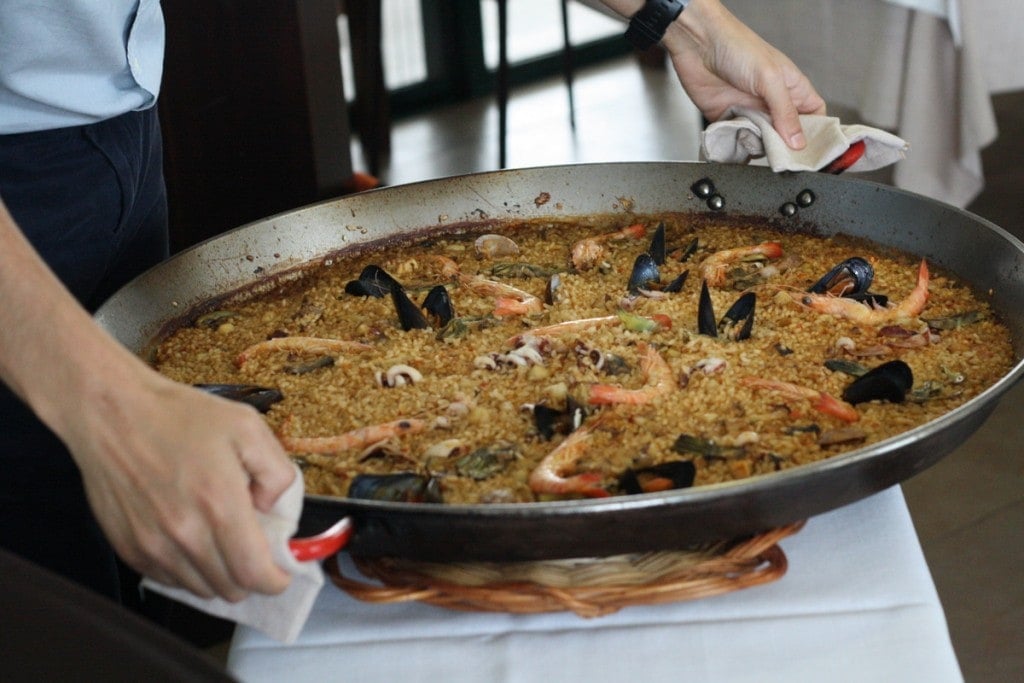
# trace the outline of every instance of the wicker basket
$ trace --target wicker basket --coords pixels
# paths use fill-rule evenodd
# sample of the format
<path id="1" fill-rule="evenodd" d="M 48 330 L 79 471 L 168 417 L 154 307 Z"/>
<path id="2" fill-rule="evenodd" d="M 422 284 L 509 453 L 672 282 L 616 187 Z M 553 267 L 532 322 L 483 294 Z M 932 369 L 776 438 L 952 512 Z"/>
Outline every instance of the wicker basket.
<path id="1" fill-rule="evenodd" d="M 361 574 L 380 583 L 363 582 L 343 575 L 335 557 L 327 561 L 327 571 L 334 584 L 359 600 L 376 603 L 419 601 L 456 610 L 525 613 L 571 611 L 582 617 L 599 617 L 632 605 L 649 605 L 708 597 L 775 581 L 785 573 L 788 562 L 777 542 L 801 530 L 802 522 L 736 541 L 715 543 L 682 551 L 662 552 L 579 559 L 504 563 L 431 563 L 389 558 L 353 558 Z"/>

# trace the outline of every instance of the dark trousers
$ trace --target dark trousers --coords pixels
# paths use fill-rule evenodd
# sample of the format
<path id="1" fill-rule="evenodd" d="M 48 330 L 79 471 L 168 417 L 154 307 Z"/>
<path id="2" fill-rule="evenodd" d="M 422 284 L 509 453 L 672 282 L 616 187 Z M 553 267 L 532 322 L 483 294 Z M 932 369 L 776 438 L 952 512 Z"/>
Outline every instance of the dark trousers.
<path id="1" fill-rule="evenodd" d="M 113 292 L 168 255 L 167 207 L 162 168 L 162 146 L 156 108 L 141 112 L 133 112 L 92 125 L 33 133 L 0 135 L 0 196 L 31 243 L 83 306 L 92 312 Z M 7 388 L 0 384 L 0 546 L 117 600 L 120 590 L 115 557 L 88 507 L 80 476 L 64 445 Z"/>

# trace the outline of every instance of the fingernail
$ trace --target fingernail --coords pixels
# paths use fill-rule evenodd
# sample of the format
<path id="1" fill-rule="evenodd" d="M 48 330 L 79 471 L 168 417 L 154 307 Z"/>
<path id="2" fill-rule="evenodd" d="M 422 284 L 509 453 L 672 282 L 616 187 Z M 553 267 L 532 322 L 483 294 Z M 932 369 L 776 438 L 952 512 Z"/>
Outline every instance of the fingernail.
<path id="1" fill-rule="evenodd" d="M 791 148 L 796 149 L 802 149 L 806 144 L 805 136 L 802 132 L 798 132 L 792 136 L 789 141 Z"/>

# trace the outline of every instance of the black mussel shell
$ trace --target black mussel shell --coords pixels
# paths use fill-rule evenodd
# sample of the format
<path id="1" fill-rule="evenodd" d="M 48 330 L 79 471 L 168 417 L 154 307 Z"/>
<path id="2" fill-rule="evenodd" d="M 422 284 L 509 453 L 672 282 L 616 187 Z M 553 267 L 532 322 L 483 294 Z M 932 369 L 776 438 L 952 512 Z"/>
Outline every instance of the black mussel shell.
<path id="1" fill-rule="evenodd" d="M 243 384 L 201 384 L 192 385 L 206 392 L 232 400 L 249 404 L 254 407 L 262 413 L 268 412 L 271 406 L 284 398 L 283 394 L 277 389 Z"/>
<path id="2" fill-rule="evenodd" d="M 753 326 L 756 303 L 756 295 L 753 291 L 742 294 L 724 315 L 718 326 L 719 331 L 737 342 L 750 338 Z"/>
<path id="3" fill-rule="evenodd" d="M 444 285 L 435 285 L 428 293 L 423 302 L 422 308 L 433 318 L 436 328 L 442 328 L 448 324 L 455 317 L 455 310 L 449 294 Z"/>
<path id="4" fill-rule="evenodd" d="M 392 299 L 396 309 L 401 327 L 405 331 L 409 331 L 413 329 L 427 329 L 431 326 L 424 315 L 412 300 L 408 296 L 402 287 L 396 287 L 391 290 Z"/>
<path id="5" fill-rule="evenodd" d="M 714 337 L 718 337 L 718 329 L 712 301 L 706 281 L 703 281 L 698 306 L 698 332 L 704 335 Z"/>
<path id="6" fill-rule="evenodd" d="M 534 404 L 533 409 L 534 421 L 538 432 L 545 441 L 550 440 L 556 433 L 565 435 L 574 432 L 582 423 L 585 415 L 582 406 L 569 396 L 567 400 L 565 410 L 560 410 L 541 404 Z"/>
<path id="7" fill-rule="evenodd" d="M 741 295 L 725 314 L 720 321 L 716 321 L 713 305 L 706 281 L 703 281 L 698 306 L 698 333 L 708 336 L 718 337 L 720 332 L 734 341 L 741 341 L 749 338 L 753 327 L 756 296 L 754 292 L 748 292 Z"/>
<path id="8" fill-rule="evenodd" d="M 678 249 L 674 249 L 670 252 L 673 258 L 680 262 L 685 262 L 696 252 L 699 246 L 698 238 L 693 237 L 686 246 Z"/>
<path id="9" fill-rule="evenodd" d="M 656 264 L 660 266 L 665 264 L 666 256 L 665 229 L 664 222 L 660 222 L 656 229 L 652 238 L 648 253 L 650 254 Z"/>
<path id="10" fill-rule="evenodd" d="M 653 490 L 690 488 L 695 480 L 695 464 L 691 461 L 672 461 L 651 467 L 636 469 L 628 469 L 619 478 L 619 488 L 627 494 L 639 494 L 651 491 L 648 487 L 651 479 L 668 480 L 672 484 L 666 487 L 660 486 Z"/>
<path id="11" fill-rule="evenodd" d="M 633 269 L 628 284 L 628 291 L 632 294 L 636 294 L 642 289 L 651 289 L 651 284 L 660 282 L 660 271 L 653 257 L 647 253 L 641 253 L 635 260 Z"/>
<path id="12" fill-rule="evenodd" d="M 351 482 L 348 493 L 348 498 L 393 502 L 442 503 L 443 499 L 439 483 L 436 478 L 414 473 L 398 473 L 385 475 L 363 474 L 356 475 Z"/>
<path id="13" fill-rule="evenodd" d="M 846 387 L 842 395 L 843 400 L 853 405 L 874 400 L 881 400 L 897 403 L 902 403 L 913 385 L 913 376 L 911 368 L 902 360 L 894 360 L 878 366 L 859 377 Z"/>
<path id="14" fill-rule="evenodd" d="M 350 281 L 345 287 L 346 293 L 356 296 L 372 296 L 376 298 L 382 298 L 395 289 L 401 287 L 400 283 L 380 267 L 372 264 L 365 267 L 357 280 Z"/>
<path id="15" fill-rule="evenodd" d="M 809 292 L 818 294 L 829 293 L 839 296 L 847 296 L 860 295 L 866 293 L 873 281 L 874 271 L 870 263 L 861 257 L 852 257 L 838 264 L 834 267 L 817 282 L 808 289 Z"/>
<path id="16" fill-rule="evenodd" d="M 664 287 L 662 291 L 669 293 L 677 293 L 681 291 L 687 279 L 690 270 L 683 271 L 683 272 Z"/>

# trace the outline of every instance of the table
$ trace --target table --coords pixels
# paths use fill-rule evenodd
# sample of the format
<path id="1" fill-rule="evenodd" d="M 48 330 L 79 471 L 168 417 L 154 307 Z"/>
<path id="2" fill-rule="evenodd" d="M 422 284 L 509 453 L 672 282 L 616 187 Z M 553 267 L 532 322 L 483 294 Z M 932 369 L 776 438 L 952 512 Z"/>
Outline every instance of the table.
<path id="1" fill-rule="evenodd" d="M 1017 35 L 1024 18 L 1024 4 L 1016 0 L 801 0 L 727 0 L 729 9 L 776 47 L 782 50 L 806 73 L 829 104 L 852 108 L 866 123 L 895 132 L 910 143 L 909 156 L 893 168 L 894 185 L 962 207 L 967 205 L 985 185 L 980 151 L 997 139 L 998 132 L 991 104 L 991 94 L 1024 88 L 1024 71 L 1018 67 L 1024 57 L 1024 45 Z"/>
<path id="2" fill-rule="evenodd" d="M 637 680 L 650 681 L 909 681 L 963 681 L 939 600 L 898 485 L 850 506 L 812 518 L 801 532 L 781 542 L 789 560 L 789 572 L 778 582 L 699 601 L 626 608 L 612 615 L 588 620 L 569 614 L 516 615 L 456 612 L 418 603 L 383 605 L 362 604 L 330 585 L 324 588 L 298 641 L 287 647 L 249 628 L 237 628 L 229 653 L 228 670 L 243 681 L 303 681 L 502 682 L 548 680 L 564 683 Z"/>

